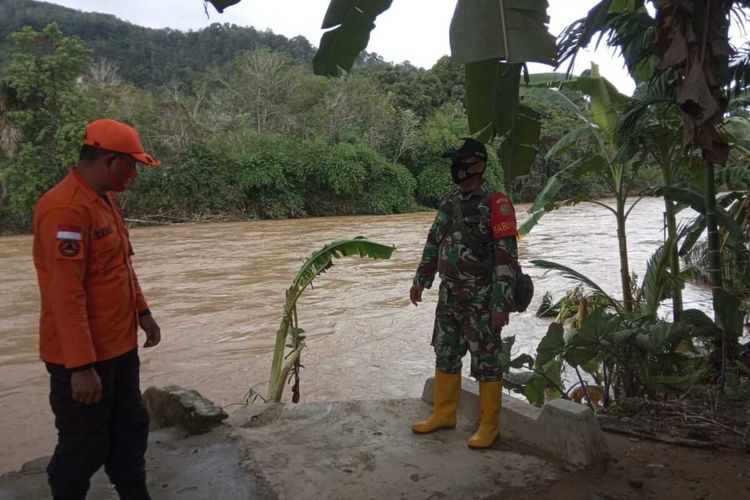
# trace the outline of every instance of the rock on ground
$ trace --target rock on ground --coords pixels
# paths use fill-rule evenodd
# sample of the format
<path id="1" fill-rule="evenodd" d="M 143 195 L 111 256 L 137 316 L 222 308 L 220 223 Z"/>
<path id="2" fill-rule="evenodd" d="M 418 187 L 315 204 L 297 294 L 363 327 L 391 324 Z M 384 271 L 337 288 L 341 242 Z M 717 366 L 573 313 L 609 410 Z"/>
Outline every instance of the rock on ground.
<path id="1" fill-rule="evenodd" d="M 177 386 L 171 385 L 162 388 L 150 387 L 143 393 L 144 402 L 149 414 L 151 430 L 155 430 L 175 426 L 183 430 L 189 435 L 201 434 L 220 424 L 228 416 L 223 410 L 194 390 L 188 390 Z"/>

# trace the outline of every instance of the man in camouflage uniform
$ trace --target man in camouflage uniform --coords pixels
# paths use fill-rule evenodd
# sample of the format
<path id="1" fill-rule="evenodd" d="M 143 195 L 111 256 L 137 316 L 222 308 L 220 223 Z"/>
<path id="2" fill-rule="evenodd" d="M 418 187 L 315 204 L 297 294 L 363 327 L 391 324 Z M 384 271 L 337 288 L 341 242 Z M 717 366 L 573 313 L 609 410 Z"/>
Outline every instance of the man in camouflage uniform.
<path id="1" fill-rule="evenodd" d="M 451 158 L 451 174 L 458 186 L 443 197 L 428 236 L 410 293 L 412 304 L 421 302 L 423 289 L 431 287 L 436 272 L 440 273 L 441 281 L 432 342 L 436 355 L 435 393 L 433 413 L 430 419 L 412 424 L 412 430 L 417 433 L 425 433 L 444 428 L 455 428 L 456 412 L 460 395 L 462 359 L 468 350 L 471 354 L 471 375 L 478 380 L 480 388 L 480 426 L 467 443 L 471 448 L 485 448 L 491 446 L 499 435 L 498 420 L 502 396 L 501 332 L 513 307 L 513 294 L 517 265 L 517 251 L 515 213 L 507 195 L 489 192 L 483 181 L 487 155 L 484 144 L 470 138 L 460 139 L 457 149 L 443 155 Z"/>

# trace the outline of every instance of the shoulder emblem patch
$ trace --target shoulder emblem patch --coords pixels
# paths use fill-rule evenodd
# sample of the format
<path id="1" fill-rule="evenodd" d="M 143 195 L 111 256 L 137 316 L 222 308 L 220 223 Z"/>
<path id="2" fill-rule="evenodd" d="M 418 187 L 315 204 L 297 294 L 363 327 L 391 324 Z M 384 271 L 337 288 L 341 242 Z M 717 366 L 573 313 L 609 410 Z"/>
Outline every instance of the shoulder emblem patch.
<path id="1" fill-rule="evenodd" d="M 493 236 L 496 239 L 508 237 L 513 237 L 517 236 L 517 225 L 514 208 L 507 196 L 501 193 L 496 193 L 492 195 L 491 204 L 490 222 Z"/>
<path id="2" fill-rule="evenodd" d="M 81 260 L 82 257 L 81 252 L 82 232 L 82 228 L 76 225 L 62 224 L 56 225 L 56 238 L 58 242 L 57 248 L 58 250 L 58 258 Z"/>
<path id="3" fill-rule="evenodd" d="M 70 258 L 77 256 L 80 252 L 80 242 L 76 240 L 60 240 L 58 246 L 58 250 L 61 255 L 65 257 Z"/>

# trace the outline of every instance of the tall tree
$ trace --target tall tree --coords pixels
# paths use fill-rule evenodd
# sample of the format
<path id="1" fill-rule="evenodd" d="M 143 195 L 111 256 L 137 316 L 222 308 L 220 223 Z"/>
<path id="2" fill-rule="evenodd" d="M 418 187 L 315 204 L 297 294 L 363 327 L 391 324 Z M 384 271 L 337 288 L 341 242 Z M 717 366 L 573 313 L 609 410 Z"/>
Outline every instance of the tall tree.
<path id="1" fill-rule="evenodd" d="M 0 82 L 7 116 L 4 129 L 13 131 L 15 147 L 6 149 L 10 157 L 0 165 L 0 182 L 8 192 L 4 209 L 10 212 L 16 223 L 22 226 L 28 223 L 32 208 L 39 195 L 57 183 L 76 158 L 85 125 L 93 112 L 93 100 L 85 96 L 75 83 L 91 62 L 88 49 L 76 37 L 65 37 L 54 22 L 39 32 L 27 27 L 12 35 L 10 39 L 17 49 Z"/>

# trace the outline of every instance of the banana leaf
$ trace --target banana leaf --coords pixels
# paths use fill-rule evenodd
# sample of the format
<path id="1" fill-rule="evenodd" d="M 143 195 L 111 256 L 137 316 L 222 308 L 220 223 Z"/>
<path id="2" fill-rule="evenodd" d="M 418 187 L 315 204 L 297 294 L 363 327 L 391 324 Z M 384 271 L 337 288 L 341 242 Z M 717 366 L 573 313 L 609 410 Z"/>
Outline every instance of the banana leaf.
<path id="1" fill-rule="evenodd" d="M 536 159 L 539 149 L 538 145 L 541 132 L 540 114 L 526 105 L 519 105 L 516 120 L 513 127 L 501 146 L 502 162 L 506 183 L 517 177 L 528 174 Z"/>
<path id="2" fill-rule="evenodd" d="M 580 141 L 587 139 L 592 136 L 593 131 L 591 127 L 587 125 L 584 125 L 565 134 L 548 150 L 545 156 L 545 160 L 549 160 L 573 146 Z"/>
<path id="3" fill-rule="evenodd" d="M 479 141 L 488 142 L 492 137 L 505 135 L 515 125 L 519 104 L 519 92 L 521 65 L 504 63 L 496 59 L 488 59 L 466 64 L 465 71 L 466 106 L 470 133 L 476 135 Z"/>
<path id="4" fill-rule="evenodd" d="M 606 159 L 599 155 L 595 155 L 585 160 L 579 159 L 575 161 L 549 178 L 545 186 L 535 199 L 529 211 L 531 215 L 520 225 L 518 231 L 521 236 L 527 235 L 538 223 L 545 214 L 559 207 L 555 202 L 555 198 L 563 186 L 563 174 L 568 173 L 572 174 L 574 179 L 577 179 L 584 175 L 602 172 L 606 167 Z M 560 205 L 565 205 L 576 204 L 585 201 L 589 201 L 588 195 L 582 193 L 575 197 L 561 202 Z"/>
<path id="5" fill-rule="evenodd" d="M 488 59 L 502 59 L 510 63 L 536 62 L 553 65 L 556 48 L 555 38 L 548 32 L 547 24 L 549 20 L 546 11 L 548 4 L 547 0 L 458 0 L 450 26 L 450 43 L 452 56 L 455 62 L 467 64 Z"/>
<path id="6" fill-rule="evenodd" d="M 392 0 L 331 0 L 322 25 L 322 29 L 329 29 L 322 36 L 318 50 L 313 59 L 313 70 L 315 74 L 325 76 L 338 76 L 343 69 L 349 72 L 359 54 L 366 48 L 369 41 L 370 33 L 375 26 L 375 18 L 391 6 Z"/>

